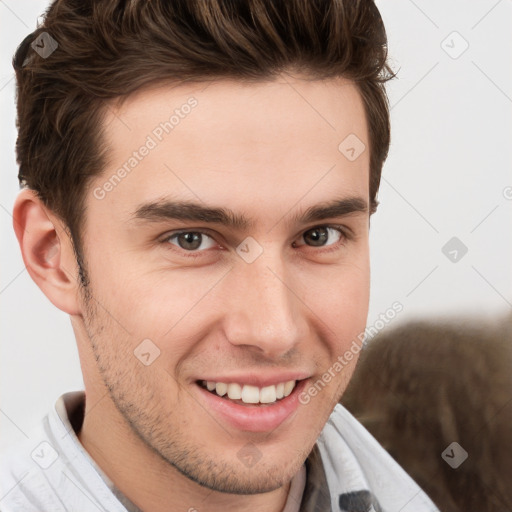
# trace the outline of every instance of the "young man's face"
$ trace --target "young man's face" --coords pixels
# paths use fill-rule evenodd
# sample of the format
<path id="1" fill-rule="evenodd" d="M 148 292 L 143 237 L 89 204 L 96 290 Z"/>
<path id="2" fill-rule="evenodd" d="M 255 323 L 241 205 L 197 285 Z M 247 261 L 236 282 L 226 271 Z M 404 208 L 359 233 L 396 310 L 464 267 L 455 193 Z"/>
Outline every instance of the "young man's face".
<path id="1" fill-rule="evenodd" d="M 220 491 L 250 494 L 272 490 L 289 480 L 304 461 L 354 370 L 356 356 L 341 369 L 335 364 L 365 328 L 369 297 L 369 146 L 363 103 L 355 86 L 346 80 L 308 81 L 282 76 L 277 81 L 251 84 L 227 81 L 155 88 L 133 95 L 120 108 L 107 110 L 105 124 L 110 160 L 104 174 L 93 181 L 87 193 L 83 234 L 85 263 L 92 297 L 83 308 L 84 329 L 80 317 L 74 318 L 86 385 L 97 390 L 106 385 L 120 418 L 101 418 L 105 428 L 127 429 L 144 441 L 145 445 L 193 480 Z M 331 206 L 350 198 L 349 214 L 335 208 L 316 217 L 309 215 L 313 208 Z M 207 381 L 237 397 L 237 383 L 242 387 L 243 399 L 231 399 L 204 388 Z M 277 399 L 289 381 L 297 381 L 289 396 Z M 307 392 L 320 379 L 315 397 Z M 354 145 L 354 135 L 367 146 Z M 227 215 L 201 209 L 222 209 Z M 260 399 L 267 404 L 243 403 Z M 338 146 L 352 134 L 341 150 Z"/>

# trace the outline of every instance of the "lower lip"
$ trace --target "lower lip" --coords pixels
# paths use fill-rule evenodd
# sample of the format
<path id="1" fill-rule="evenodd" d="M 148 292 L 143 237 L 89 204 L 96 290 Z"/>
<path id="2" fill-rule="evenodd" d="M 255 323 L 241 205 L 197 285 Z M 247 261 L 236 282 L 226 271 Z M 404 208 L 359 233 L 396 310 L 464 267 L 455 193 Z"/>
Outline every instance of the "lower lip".
<path id="1" fill-rule="evenodd" d="M 210 392 L 196 383 L 195 384 L 199 391 L 202 399 L 206 404 L 207 410 L 212 411 L 223 423 L 227 423 L 239 430 L 254 432 L 268 432 L 273 430 L 280 426 L 286 419 L 296 411 L 300 404 L 298 398 L 300 393 L 307 383 L 306 379 L 297 383 L 297 384 L 290 395 L 271 404 L 261 405 L 241 405 Z"/>

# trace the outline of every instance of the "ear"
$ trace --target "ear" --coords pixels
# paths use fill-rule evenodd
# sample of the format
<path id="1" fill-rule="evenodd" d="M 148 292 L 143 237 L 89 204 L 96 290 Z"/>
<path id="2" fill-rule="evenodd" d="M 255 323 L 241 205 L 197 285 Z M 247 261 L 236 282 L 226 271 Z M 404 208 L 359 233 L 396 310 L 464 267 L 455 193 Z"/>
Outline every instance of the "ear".
<path id="1" fill-rule="evenodd" d="M 65 224 L 49 210 L 45 206 L 34 191 L 29 189 L 24 189 L 19 194 L 15 202 L 13 213 L 13 225 L 21 250 L 24 263 L 31 277 L 46 296 L 56 307 L 71 315 L 80 315 L 78 267 L 73 249 L 72 241 L 65 228 Z"/>

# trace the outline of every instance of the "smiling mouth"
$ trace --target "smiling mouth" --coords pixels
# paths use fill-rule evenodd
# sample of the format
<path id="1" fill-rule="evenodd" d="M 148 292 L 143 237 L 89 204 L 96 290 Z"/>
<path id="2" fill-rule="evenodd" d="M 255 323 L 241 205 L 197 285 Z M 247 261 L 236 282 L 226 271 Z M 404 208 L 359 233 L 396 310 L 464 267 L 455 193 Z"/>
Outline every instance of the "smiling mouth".
<path id="1" fill-rule="evenodd" d="M 298 381 L 292 380 L 264 387 L 259 387 L 251 385 L 235 383 L 227 383 L 201 380 L 197 381 L 198 385 L 211 393 L 220 397 L 238 404 L 265 405 L 271 405 L 276 403 L 290 395 L 296 386 Z"/>

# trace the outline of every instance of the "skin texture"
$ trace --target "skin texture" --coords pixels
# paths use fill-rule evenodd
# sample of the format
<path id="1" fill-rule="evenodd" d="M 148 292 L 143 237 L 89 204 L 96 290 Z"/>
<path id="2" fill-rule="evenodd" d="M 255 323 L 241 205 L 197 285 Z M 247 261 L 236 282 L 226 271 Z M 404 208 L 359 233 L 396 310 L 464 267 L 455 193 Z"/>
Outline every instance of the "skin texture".
<path id="1" fill-rule="evenodd" d="M 80 289 L 76 260 L 64 224 L 28 190 L 21 192 L 14 209 L 15 226 L 26 266 L 35 281 L 54 304 L 70 315 L 78 346 L 86 390 L 86 415 L 79 437 L 86 449 L 122 492 L 144 510 L 259 510 L 282 510 L 291 479 L 300 468 L 353 373 L 357 356 L 318 393 L 271 432 L 254 432 L 238 429 L 207 409 L 196 381 L 204 377 L 249 374 L 263 375 L 294 371 L 305 373 L 312 384 L 345 352 L 365 327 L 369 297 L 369 210 L 301 224 L 293 219 L 311 207 L 337 199 L 357 197 L 369 203 L 369 149 L 363 104 L 355 86 L 347 80 L 309 80 L 284 74 L 272 82 L 246 83 L 225 80 L 207 84 L 162 85 L 138 92 L 106 110 L 104 124 L 109 160 L 105 174 L 93 180 L 87 194 L 83 232 L 84 260 L 90 283 L 86 294 Z M 207 206 L 228 208 L 252 221 L 251 227 L 237 229 L 217 223 L 169 220 L 149 221 L 132 218 L 142 204 L 166 199 L 195 201 Z M 198 104 L 119 182 L 100 199 L 94 193 L 143 144 L 158 124 L 193 96 Z M 194 256 L 169 235 L 182 229 L 207 232 Z M 358 158 L 351 162 L 337 148 L 353 132 L 367 147 Z M 235 250 L 250 235 L 264 251 L 254 262 L 248 264 Z M 349 238 L 329 229 L 326 245 L 315 246 L 308 234 L 313 227 L 341 225 Z M 133 352 L 147 338 L 160 350 L 160 355 L 146 367 Z M 244 447 L 254 445 L 262 457 L 249 468 L 237 454 Z"/>

